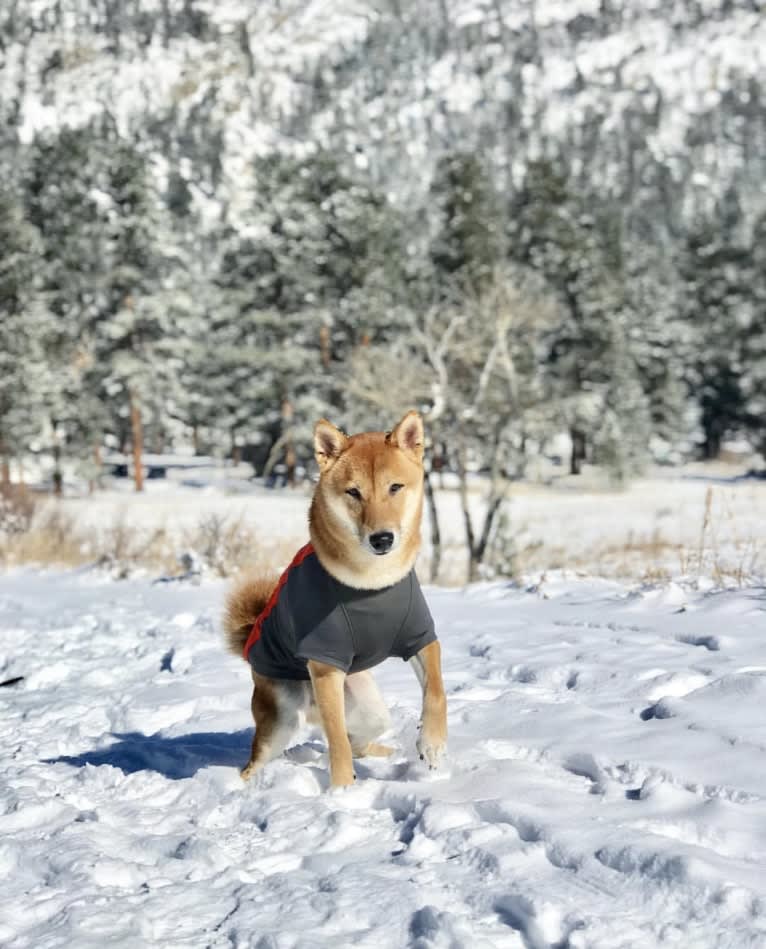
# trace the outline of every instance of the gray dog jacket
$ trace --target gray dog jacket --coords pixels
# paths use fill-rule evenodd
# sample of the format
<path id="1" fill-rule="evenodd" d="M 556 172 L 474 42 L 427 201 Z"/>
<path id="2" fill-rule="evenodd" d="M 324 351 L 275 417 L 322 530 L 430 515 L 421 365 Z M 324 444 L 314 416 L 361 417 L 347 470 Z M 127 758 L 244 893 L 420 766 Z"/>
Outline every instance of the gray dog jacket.
<path id="1" fill-rule="evenodd" d="M 433 620 L 413 569 L 395 585 L 377 590 L 359 590 L 341 583 L 322 566 L 312 544 L 302 548 L 282 575 L 266 606 L 256 620 L 245 646 L 244 655 L 258 673 L 272 678 L 300 680 L 310 679 L 306 661 L 314 659 L 351 673 L 367 670 L 393 655 L 407 660 L 436 639 Z"/>

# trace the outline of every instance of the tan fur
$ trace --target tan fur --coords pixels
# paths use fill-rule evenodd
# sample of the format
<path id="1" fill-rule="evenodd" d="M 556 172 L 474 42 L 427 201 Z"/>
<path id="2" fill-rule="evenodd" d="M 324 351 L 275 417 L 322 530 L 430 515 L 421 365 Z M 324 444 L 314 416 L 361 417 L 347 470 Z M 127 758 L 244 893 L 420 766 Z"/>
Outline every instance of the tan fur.
<path id="1" fill-rule="evenodd" d="M 435 767 L 445 752 L 447 736 L 446 700 L 441 671 L 441 651 L 439 642 L 435 641 L 422 649 L 412 660 L 419 668 L 418 672 L 423 690 L 423 703 L 421 729 L 417 744 L 418 750 L 422 758 L 427 761 L 430 767 Z"/>
<path id="2" fill-rule="evenodd" d="M 278 580 L 277 575 L 268 575 L 262 576 L 247 574 L 238 579 L 227 594 L 222 624 L 228 649 L 236 655 L 241 656 L 246 642 L 255 620 L 266 604 Z"/>
<path id="3" fill-rule="evenodd" d="M 322 419 L 315 428 L 315 451 L 320 470 L 320 480 L 313 497 L 309 515 L 310 536 L 320 561 L 331 574 L 347 585 L 361 589 L 379 589 L 396 583 L 413 568 L 421 543 L 420 530 L 423 501 L 423 431 L 420 416 L 410 411 L 389 435 L 382 432 L 364 433 L 348 437 Z M 376 556 L 367 543 L 370 534 L 384 530 L 393 531 L 396 537 L 395 548 L 383 557 Z M 346 492 L 349 487 L 359 489 L 361 500 L 353 499 Z M 389 494 L 392 483 L 404 485 L 395 495 Z"/>
<path id="4" fill-rule="evenodd" d="M 258 725 L 253 738 L 249 762 L 241 773 L 243 780 L 247 780 L 253 770 L 257 769 L 265 756 L 265 745 L 272 735 L 277 721 L 278 709 L 276 693 L 271 680 L 253 673 L 254 688 L 251 703 L 251 710 L 254 720 Z"/>
<path id="5" fill-rule="evenodd" d="M 327 571 L 343 583 L 359 589 L 380 589 L 400 581 L 413 567 L 419 550 L 423 497 L 423 422 L 416 412 L 408 412 L 390 433 L 373 432 L 347 436 L 324 419 L 317 423 L 314 434 L 315 456 L 321 473 L 309 513 L 310 537 L 318 558 Z M 346 786 L 354 781 L 352 756 L 391 754 L 391 749 L 372 740 L 389 727 L 388 713 L 369 671 L 347 676 L 333 666 L 313 661 L 308 664 L 311 683 L 276 680 L 253 673 L 252 710 L 256 725 L 250 760 L 241 773 L 244 780 L 283 750 L 301 719 L 320 721 L 328 741 L 332 786 Z M 441 675 L 439 642 L 426 646 L 411 662 L 423 688 L 423 717 L 418 749 L 431 768 L 437 765 L 446 748 L 446 703 Z M 223 625 L 230 650 L 241 655 L 252 625 L 268 599 L 278 579 L 248 576 L 235 584 L 227 598 Z M 375 553 L 369 537 L 382 531 L 394 534 L 393 547 L 382 556 Z M 348 495 L 350 487 L 359 493 L 359 498 Z M 392 494 L 391 485 L 402 486 Z"/>
<path id="6" fill-rule="evenodd" d="M 355 779 L 352 761 L 352 746 L 346 729 L 344 691 L 345 673 L 336 667 L 312 660 L 307 663 L 323 728 L 327 738 L 330 761 L 331 783 L 335 788 L 352 784 Z"/>

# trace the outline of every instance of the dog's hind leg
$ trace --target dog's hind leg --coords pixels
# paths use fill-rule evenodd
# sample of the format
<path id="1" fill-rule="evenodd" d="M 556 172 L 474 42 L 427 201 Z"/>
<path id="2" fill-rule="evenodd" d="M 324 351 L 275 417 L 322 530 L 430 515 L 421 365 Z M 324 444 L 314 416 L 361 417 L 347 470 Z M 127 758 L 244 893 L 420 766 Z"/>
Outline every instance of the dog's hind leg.
<path id="1" fill-rule="evenodd" d="M 372 674 L 366 671 L 347 676 L 345 682 L 346 726 L 354 757 L 373 756 L 389 756 L 394 749 L 373 741 L 391 727 L 389 712 Z"/>
<path id="2" fill-rule="evenodd" d="M 307 689 L 302 681 L 275 680 L 253 673 L 254 687 L 251 705 L 255 726 L 255 732 L 249 761 L 241 772 L 242 779 L 247 780 L 265 764 L 282 753 L 299 727 L 300 721 L 300 713 L 306 704 Z"/>

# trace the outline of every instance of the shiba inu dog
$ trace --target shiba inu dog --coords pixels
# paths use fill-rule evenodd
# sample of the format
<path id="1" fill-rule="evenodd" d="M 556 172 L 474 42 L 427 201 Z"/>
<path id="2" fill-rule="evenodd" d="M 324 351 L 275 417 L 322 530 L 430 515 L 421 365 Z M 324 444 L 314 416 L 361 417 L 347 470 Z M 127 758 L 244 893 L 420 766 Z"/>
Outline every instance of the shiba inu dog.
<path id="1" fill-rule="evenodd" d="M 345 786 L 354 782 L 353 756 L 388 755 L 393 750 L 374 741 L 390 726 L 388 711 L 369 669 L 392 655 L 412 663 L 422 688 L 422 721 L 416 748 L 431 768 L 436 767 L 446 751 L 446 702 L 441 672 L 440 646 L 413 568 L 419 548 L 423 497 L 423 424 L 418 412 L 408 412 L 390 433 L 370 432 L 347 436 L 324 419 L 314 427 L 314 449 L 321 475 L 309 511 L 310 543 L 301 549 L 281 577 L 248 576 L 238 582 L 227 598 L 223 625 L 230 650 L 251 662 L 254 687 L 251 705 L 256 728 L 250 758 L 241 773 L 245 780 L 285 749 L 303 718 L 323 726 L 328 744 L 332 787 Z"/>

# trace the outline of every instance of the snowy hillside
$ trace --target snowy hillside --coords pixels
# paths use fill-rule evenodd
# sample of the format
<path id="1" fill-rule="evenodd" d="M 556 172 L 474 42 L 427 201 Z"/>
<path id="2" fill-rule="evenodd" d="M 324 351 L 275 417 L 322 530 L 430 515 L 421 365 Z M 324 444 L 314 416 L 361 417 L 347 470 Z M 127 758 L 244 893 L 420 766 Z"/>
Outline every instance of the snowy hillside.
<path id="1" fill-rule="evenodd" d="M 705 596 L 670 587 L 633 592 L 600 580 L 549 584 L 544 595 L 497 585 L 427 592 L 443 642 L 449 706 L 450 758 L 443 772 L 429 775 L 413 754 L 418 712 L 417 684 L 406 665 L 392 660 L 377 675 L 393 711 L 395 758 L 357 762 L 358 785 L 344 793 L 328 794 L 324 744 L 313 732 L 244 788 L 235 770 L 246 758 L 250 736 L 248 673 L 245 664 L 222 653 L 217 626 L 223 585 L 113 583 L 92 572 L 42 573 L 11 572 L 0 577 L 0 680 L 23 675 L 21 683 L 0 689 L 0 733 L 5 751 L 0 782 L 0 943 L 9 949 L 104 946 L 417 947 L 634 949 L 662 945 L 742 949 L 766 944 L 766 652 L 766 592 L 757 589 Z"/>
<path id="2" fill-rule="evenodd" d="M 434 161 L 458 139 L 463 149 L 481 148 L 506 175 L 519 174 L 526 157 L 538 155 L 548 140 L 563 141 L 583 172 L 604 174 L 606 186 L 617 195 L 645 171 L 640 155 L 645 149 L 678 183 L 692 164 L 696 196 L 719 191 L 747 160 L 763 156 L 765 129 L 752 79 L 763 76 L 766 24 L 756 2 L 662 3 L 532 0 L 397 3 L 321 2 L 214 3 L 207 0 L 137 0 L 120 8 L 106 2 L 38 0 L 6 20 L 0 98 L 11 105 L 23 141 L 47 129 L 81 125 L 108 112 L 123 135 L 152 139 L 159 174 L 177 163 L 203 202 L 221 169 L 214 200 L 243 209 L 252 180 L 252 158 L 279 146 L 297 149 L 340 141 L 349 155 L 402 198 L 427 186 Z"/>
<path id="3" fill-rule="evenodd" d="M 186 451 L 252 463 L 258 475 L 309 463 L 312 423 L 324 415 L 349 428 L 384 427 L 416 404 L 449 469 L 497 470 L 516 480 L 568 438 L 570 471 L 591 462 L 628 481 L 653 461 L 674 465 L 692 457 L 717 458 L 732 438 L 766 452 L 766 261 L 766 153 L 765 20 L 755 0 L 575 0 L 455 0 L 223 3 L 206 0 L 39 0 L 0 11 L 0 290 L 0 480 L 31 457 L 69 466 L 95 484 L 106 458 L 140 444 L 154 455 Z"/>

